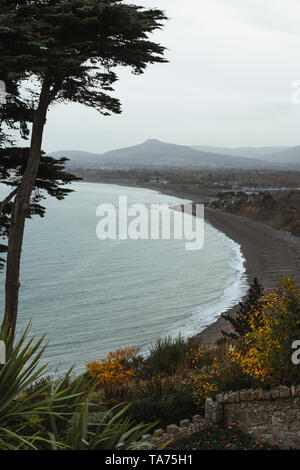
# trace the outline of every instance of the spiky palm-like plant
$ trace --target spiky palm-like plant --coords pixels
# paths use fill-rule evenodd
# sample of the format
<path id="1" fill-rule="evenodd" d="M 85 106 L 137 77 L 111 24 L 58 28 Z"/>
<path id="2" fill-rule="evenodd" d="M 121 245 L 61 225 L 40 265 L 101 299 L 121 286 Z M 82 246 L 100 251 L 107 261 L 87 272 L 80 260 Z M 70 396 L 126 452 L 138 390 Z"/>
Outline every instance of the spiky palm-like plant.
<path id="1" fill-rule="evenodd" d="M 52 383 L 46 380 L 44 385 L 41 380 L 47 370 L 47 365 L 41 365 L 40 360 L 45 348 L 44 337 L 38 340 L 28 338 L 30 324 L 19 339 L 14 343 L 8 332 L 1 330 L 0 337 L 7 345 L 6 356 L 6 363 L 0 366 L 0 450 L 32 449 L 36 450 L 45 449 L 94 450 L 99 449 L 112 450 L 131 449 L 143 443 L 142 436 L 147 433 L 152 426 L 141 424 L 132 427 L 130 419 L 124 415 L 129 407 L 118 407 L 106 413 L 89 414 L 89 395 L 93 388 L 92 384 L 82 375 L 71 380 L 71 370 L 66 373 L 61 380 Z M 39 386 L 33 385 L 40 381 Z"/>

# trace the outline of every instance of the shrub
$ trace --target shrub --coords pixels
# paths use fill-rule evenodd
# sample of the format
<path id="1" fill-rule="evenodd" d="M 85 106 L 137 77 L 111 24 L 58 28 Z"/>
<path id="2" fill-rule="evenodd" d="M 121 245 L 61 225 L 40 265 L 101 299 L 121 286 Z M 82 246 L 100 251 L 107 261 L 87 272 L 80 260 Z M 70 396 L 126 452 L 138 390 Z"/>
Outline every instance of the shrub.
<path id="1" fill-rule="evenodd" d="M 206 397 L 214 397 L 217 393 L 230 390 L 234 391 L 245 388 L 258 387 L 263 385 L 258 381 L 248 375 L 244 372 L 239 364 L 232 360 L 232 345 L 227 343 L 214 348 L 213 350 L 207 350 L 203 347 L 199 347 L 193 351 L 193 357 L 192 362 L 196 371 L 191 374 L 193 385 L 193 394 L 196 405 L 204 407 Z"/>
<path id="2" fill-rule="evenodd" d="M 144 370 L 149 372 L 151 374 L 156 374 L 163 373 L 172 374 L 180 367 L 186 366 L 187 362 L 187 353 L 189 348 L 189 344 L 180 334 L 177 338 L 173 339 L 170 336 L 164 339 L 158 339 L 154 345 L 150 349 L 149 356 L 144 361 Z"/>
<path id="3" fill-rule="evenodd" d="M 292 344 L 300 339 L 300 289 L 296 287 L 295 281 L 291 278 L 284 276 L 280 288 L 263 297 L 257 308 L 249 309 L 247 321 L 248 331 L 238 338 L 228 338 L 225 344 L 220 344 L 211 351 L 207 351 L 202 347 L 189 351 L 195 371 L 192 375 L 195 403 L 203 407 L 206 397 L 214 396 L 219 392 L 231 390 L 233 391 L 244 388 L 267 388 L 281 384 L 290 385 L 299 383 L 299 367 L 292 363 Z"/>
<path id="4" fill-rule="evenodd" d="M 243 336 L 259 326 L 263 322 L 262 315 L 262 298 L 264 290 L 263 286 L 259 282 L 257 278 L 254 278 L 249 290 L 246 298 L 244 301 L 240 302 L 237 311 L 235 315 L 227 314 L 223 313 L 222 316 L 224 319 L 230 323 L 234 330 L 234 333 L 229 333 L 222 331 L 223 335 L 228 338 L 236 339 L 240 336 Z M 255 312 L 255 322 L 252 320 L 254 319 L 253 312 Z M 253 318 L 250 322 L 250 319 L 252 316 Z"/>
<path id="5" fill-rule="evenodd" d="M 139 348 L 132 347 L 117 350 L 117 351 L 109 353 L 106 358 L 99 361 L 90 362 L 86 366 L 91 377 L 101 384 L 103 387 L 107 398 L 120 394 L 124 394 L 128 386 L 128 382 L 134 378 L 135 374 L 129 365 L 129 361 L 139 352 Z"/>
<path id="6" fill-rule="evenodd" d="M 164 427 L 172 423 L 170 422 L 178 423 L 181 419 L 190 418 L 199 412 L 193 401 L 193 390 L 191 384 L 179 385 L 173 385 L 172 391 L 167 387 L 163 390 L 160 396 L 155 398 L 152 396 L 139 397 L 132 401 L 130 412 L 132 418 L 136 423 L 156 421 L 158 422 L 158 427 Z"/>
<path id="7" fill-rule="evenodd" d="M 284 277 L 280 288 L 264 297 L 263 302 L 263 308 L 264 312 L 262 325 L 248 333 L 232 352 L 232 360 L 241 367 L 242 371 L 248 375 L 265 383 L 271 385 L 284 384 L 291 385 L 299 382 L 299 367 L 293 364 L 291 359 L 293 342 L 300 339 L 300 289 L 296 287 L 296 283 L 292 278 Z M 256 320 L 256 312 L 253 312 L 249 320 L 255 325 Z"/>
<path id="8" fill-rule="evenodd" d="M 53 380 L 52 376 L 48 375 L 47 375 L 43 377 L 42 377 L 37 380 L 32 384 L 25 390 L 25 394 L 29 396 L 31 395 L 36 397 L 36 392 L 40 392 L 41 395 L 44 395 L 50 392 L 51 392 L 53 384 Z"/>

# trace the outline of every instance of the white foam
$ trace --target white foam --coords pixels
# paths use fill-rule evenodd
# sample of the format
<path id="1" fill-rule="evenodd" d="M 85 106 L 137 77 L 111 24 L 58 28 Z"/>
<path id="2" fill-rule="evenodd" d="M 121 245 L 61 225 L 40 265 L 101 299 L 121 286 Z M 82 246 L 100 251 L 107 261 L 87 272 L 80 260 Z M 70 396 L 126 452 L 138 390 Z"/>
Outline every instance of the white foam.
<path id="1" fill-rule="evenodd" d="M 201 305 L 195 310 L 191 314 L 187 319 L 186 323 L 184 326 L 172 328 L 170 331 L 166 332 L 165 336 L 170 336 L 173 338 L 177 338 L 179 334 L 184 338 L 188 338 L 199 333 L 212 324 L 219 318 L 221 314 L 229 310 L 240 302 L 248 291 L 249 287 L 246 272 L 245 263 L 246 261 L 242 253 L 241 246 L 233 240 L 228 237 L 222 232 L 214 227 L 210 224 L 208 224 L 213 231 L 218 232 L 227 239 L 227 242 L 232 246 L 232 255 L 229 261 L 229 267 L 235 271 L 233 278 L 229 278 L 224 288 L 223 294 L 218 300 Z M 147 356 L 149 352 L 149 345 L 143 350 L 142 354 Z"/>

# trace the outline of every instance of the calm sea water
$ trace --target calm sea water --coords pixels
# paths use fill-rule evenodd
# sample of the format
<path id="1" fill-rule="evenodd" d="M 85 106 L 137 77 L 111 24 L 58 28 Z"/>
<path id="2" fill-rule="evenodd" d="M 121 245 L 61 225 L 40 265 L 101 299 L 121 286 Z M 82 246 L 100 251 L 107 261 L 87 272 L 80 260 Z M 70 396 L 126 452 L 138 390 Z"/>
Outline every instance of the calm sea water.
<path id="1" fill-rule="evenodd" d="M 117 204 L 119 196 L 127 196 L 129 204 L 138 203 L 149 204 L 156 203 L 179 204 L 182 200 L 150 190 L 92 183 L 77 183 L 72 186 L 76 191 L 63 201 L 46 199 L 47 215 L 43 220 L 37 217 L 27 222 L 22 260 L 18 330 L 22 331 L 32 318 L 32 333 L 39 336 L 46 332 L 49 345 L 43 358 L 60 372 L 75 364 L 76 370 L 82 370 L 87 362 L 105 357 L 108 352 L 129 345 L 139 345 L 146 351 L 150 344 L 160 337 L 181 333 L 185 336 L 198 332 L 241 298 L 246 289 L 242 256 L 238 245 L 209 225 L 205 225 L 205 242 L 202 250 L 190 252 L 185 250 L 185 240 L 128 240 L 124 241 L 112 240 L 99 241 L 96 236 L 96 226 L 99 220 L 96 216 L 96 207 L 102 203 Z M 4 302 L 4 275 L 0 274 L 0 297 L 2 311 Z"/>

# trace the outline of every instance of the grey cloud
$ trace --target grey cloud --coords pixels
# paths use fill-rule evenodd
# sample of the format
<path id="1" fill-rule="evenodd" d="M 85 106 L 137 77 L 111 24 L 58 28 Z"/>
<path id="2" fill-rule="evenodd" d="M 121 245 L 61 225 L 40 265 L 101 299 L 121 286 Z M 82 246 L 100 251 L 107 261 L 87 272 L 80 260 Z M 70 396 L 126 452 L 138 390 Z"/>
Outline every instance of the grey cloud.
<path id="1" fill-rule="evenodd" d="M 155 33 L 155 39 L 168 47 L 167 56 L 171 63 L 150 66 L 143 76 L 133 76 L 127 71 L 121 70 L 115 93 L 121 100 L 123 107 L 123 115 L 103 118 L 94 111 L 78 105 L 58 105 L 51 110 L 48 117 L 43 147 L 48 151 L 62 149 L 81 149 L 97 153 L 139 143 L 149 138 L 155 138 L 176 143 L 224 146 L 259 145 L 296 145 L 300 143 L 298 128 L 300 120 L 300 106 L 291 105 L 292 82 L 300 78 L 298 60 L 300 45 L 300 4 L 294 0 L 138 0 L 133 2 L 148 7 L 158 7 L 165 10 L 170 19 L 163 30 Z"/>

